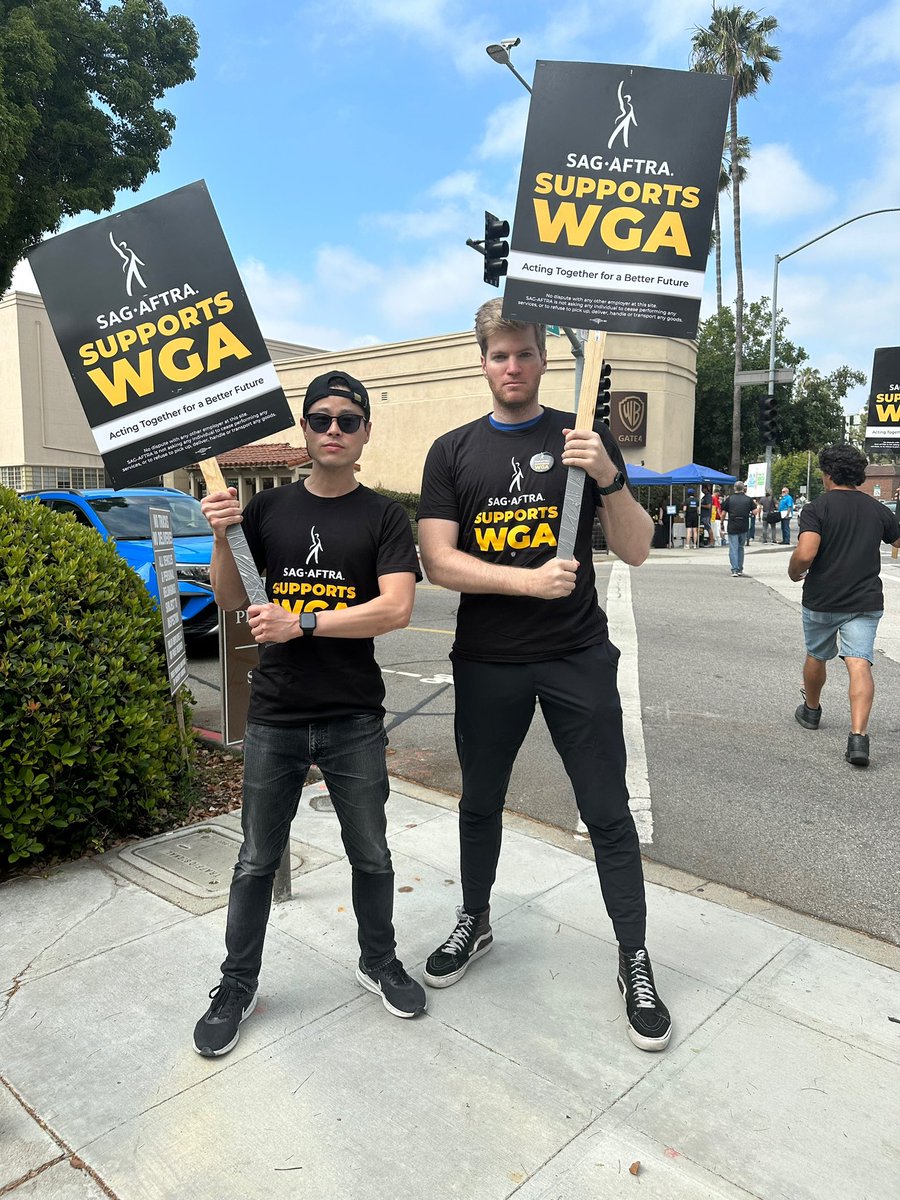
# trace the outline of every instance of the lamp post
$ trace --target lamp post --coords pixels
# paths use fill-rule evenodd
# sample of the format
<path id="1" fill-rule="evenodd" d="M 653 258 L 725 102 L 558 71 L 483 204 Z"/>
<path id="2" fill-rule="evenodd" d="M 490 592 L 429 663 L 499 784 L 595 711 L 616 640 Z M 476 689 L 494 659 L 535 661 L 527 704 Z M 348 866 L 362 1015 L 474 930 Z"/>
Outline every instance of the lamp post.
<path id="1" fill-rule="evenodd" d="M 529 93 L 532 93 L 532 88 L 513 66 L 509 51 L 520 44 L 521 38 L 505 39 L 498 43 L 487 45 L 486 51 L 493 61 L 508 67 L 513 74 Z"/>
<path id="2" fill-rule="evenodd" d="M 777 294 L 779 264 L 805 248 L 821 240 L 840 229 L 863 218 L 890 212 L 900 212 L 900 208 L 887 208 L 859 214 L 829 229 L 784 255 L 775 254 L 771 309 L 771 320 L 768 383 L 768 394 L 773 397 L 776 381 L 776 370 L 775 366 L 776 348 Z M 766 489 L 771 486 L 772 447 L 770 443 L 766 447 Z"/>
<path id="3" fill-rule="evenodd" d="M 486 48 L 486 52 L 492 60 L 501 65 L 505 65 L 528 92 L 533 95 L 533 89 L 515 68 L 511 62 L 510 51 L 521 43 L 521 39 L 517 37 L 513 39 L 504 39 L 497 43 L 490 44 Z M 575 360 L 575 390 L 576 402 L 579 397 L 584 363 L 583 343 L 577 332 L 568 327 L 562 326 L 562 330 L 570 342 L 571 352 Z"/>

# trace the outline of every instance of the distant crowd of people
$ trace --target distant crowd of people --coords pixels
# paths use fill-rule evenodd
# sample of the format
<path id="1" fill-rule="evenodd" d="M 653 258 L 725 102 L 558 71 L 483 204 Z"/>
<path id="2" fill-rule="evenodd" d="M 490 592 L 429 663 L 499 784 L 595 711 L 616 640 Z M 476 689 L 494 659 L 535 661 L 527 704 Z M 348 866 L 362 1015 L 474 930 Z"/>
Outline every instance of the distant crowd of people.
<path id="1" fill-rule="evenodd" d="M 737 482 L 732 495 L 723 497 L 719 488 L 709 483 L 703 483 L 698 497 L 695 488 L 686 489 L 684 502 L 679 506 L 661 502 L 655 515 L 656 523 L 666 531 L 661 542 L 670 547 L 675 546 L 675 526 L 680 523 L 684 526 L 683 547 L 729 546 L 732 575 L 741 575 L 743 570 L 743 550 L 747 543 L 755 540 L 759 521 L 762 542 L 775 544 L 780 538 L 781 545 L 791 545 L 791 523 L 797 506 L 788 487 L 783 487 L 779 498 L 775 498 L 768 488 L 760 498 L 748 497 L 745 483 Z"/>

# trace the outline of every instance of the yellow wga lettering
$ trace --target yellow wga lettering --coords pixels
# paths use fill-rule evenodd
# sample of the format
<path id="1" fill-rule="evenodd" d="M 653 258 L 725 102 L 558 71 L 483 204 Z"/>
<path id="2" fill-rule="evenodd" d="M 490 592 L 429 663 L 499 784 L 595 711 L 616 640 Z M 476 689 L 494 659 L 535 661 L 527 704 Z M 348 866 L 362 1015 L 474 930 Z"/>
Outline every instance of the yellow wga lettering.
<path id="1" fill-rule="evenodd" d="M 698 207 L 700 197 L 698 187 L 629 180 L 619 181 L 600 178 L 556 175 L 543 171 L 536 176 L 533 204 L 539 239 L 544 243 L 555 244 L 561 239 L 570 246 L 584 246 L 595 232 L 606 247 L 618 251 L 639 251 L 650 254 L 669 248 L 682 257 L 690 257 L 691 253 L 682 217 L 678 210 Z M 562 199 L 552 210 L 550 201 L 542 196 L 586 198 L 594 197 L 598 203 L 588 203 L 580 215 L 578 205 L 572 200 Z"/>
<path id="2" fill-rule="evenodd" d="M 486 552 L 497 552 L 508 548 L 516 551 L 557 545 L 557 539 L 549 522 L 558 516 L 558 506 L 553 505 L 536 508 L 484 511 L 475 518 L 475 537 L 480 550 Z"/>
<path id="3" fill-rule="evenodd" d="M 877 394 L 875 406 L 879 422 L 884 423 L 900 423 L 900 392 Z"/>
<path id="4" fill-rule="evenodd" d="M 231 311 L 234 305 L 225 291 L 216 295 L 163 316 L 156 321 L 146 321 L 81 346 L 79 354 L 89 377 L 107 401 L 114 407 L 126 403 L 131 393 L 138 397 L 148 396 L 156 389 L 156 371 L 173 383 L 187 383 L 206 373 L 215 372 L 228 358 L 245 359 L 252 353 L 219 317 Z M 125 356 L 135 347 L 146 347 L 138 350 L 136 365 Z M 98 364 L 102 358 L 111 361 L 108 368 Z"/>

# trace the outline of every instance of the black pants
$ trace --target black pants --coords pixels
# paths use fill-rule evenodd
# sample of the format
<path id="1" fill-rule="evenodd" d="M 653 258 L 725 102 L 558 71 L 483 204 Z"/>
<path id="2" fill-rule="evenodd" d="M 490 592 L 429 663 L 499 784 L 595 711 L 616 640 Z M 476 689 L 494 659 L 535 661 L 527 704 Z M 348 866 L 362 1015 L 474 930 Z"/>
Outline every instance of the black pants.
<path id="1" fill-rule="evenodd" d="M 460 807 L 460 848 L 463 901 L 466 912 L 477 913 L 488 907 L 501 847 L 503 809 L 513 764 L 531 723 L 537 699 L 572 786 L 581 816 L 587 826 L 594 851 L 604 902 L 619 944 L 639 948 L 645 941 L 646 909 L 640 850 L 625 783 L 626 756 L 617 683 L 618 648 L 607 642 L 553 661 L 515 664 L 473 662 L 453 657 L 456 700 L 455 737 L 464 782 Z"/>

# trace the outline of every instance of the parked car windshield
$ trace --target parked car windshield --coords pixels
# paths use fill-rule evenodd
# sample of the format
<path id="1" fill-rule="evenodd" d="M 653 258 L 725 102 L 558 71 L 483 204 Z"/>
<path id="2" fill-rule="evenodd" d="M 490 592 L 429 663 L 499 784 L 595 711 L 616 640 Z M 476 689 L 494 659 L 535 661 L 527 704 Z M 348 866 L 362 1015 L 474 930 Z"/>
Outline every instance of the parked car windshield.
<path id="1" fill-rule="evenodd" d="M 200 502 L 189 496 L 148 496 L 112 496 L 89 499 L 88 502 L 111 534 L 117 538 L 130 540 L 151 539 L 149 509 L 154 508 L 167 508 L 171 515 L 173 537 L 210 536 L 211 528 L 201 511 Z"/>

